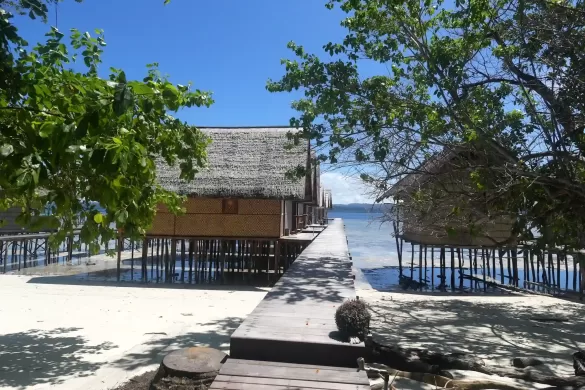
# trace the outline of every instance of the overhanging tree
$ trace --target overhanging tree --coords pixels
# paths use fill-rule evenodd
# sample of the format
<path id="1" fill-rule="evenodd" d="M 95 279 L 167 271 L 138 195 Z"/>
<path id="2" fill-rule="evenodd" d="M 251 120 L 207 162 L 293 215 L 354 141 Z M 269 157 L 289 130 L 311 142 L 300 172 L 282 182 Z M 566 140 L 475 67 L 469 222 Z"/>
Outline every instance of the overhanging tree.
<path id="1" fill-rule="evenodd" d="M 161 188 L 156 182 L 155 159 L 160 157 L 170 164 L 180 164 L 182 178 L 191 179 L 206 162 L 207 137 L 196 128 L 178 120 L 168 113 L 188 107 L 209 105 L 213 102 L 209 93 L 192 89 L 190 85 L 174 85 L 161 75 L 156 64 L 150 64 L 143 81 L 129 80 L 121 69 L 110 69 L 109 79 L 97 75 L 102 51 L 106 45 L 102 31 L 96 30 L 95 36 L 72 29 L 69 42 L 65 42 L 64 34 L 53 27 L 46 35 L 48 40 L 31 48 L 19 35 L 8 9 L 46 20 L 49 1 L 34 0 L 0 1 L 0 135 L 0 207 L 23 207 L 19 221 L 25 226 L 37 229 L 57 229 L 52 241 L 55 245 L 70 236 L 81 220 L 81 241 L 90 244 L 90 251 L 97 252 L 100 242 L 116 237 L 116 229 L 122 229 L 125 236 L 136 239 L 142 236 L 152 222 L 157 204 L 162 202 L 175 212 L 180 211 L 182 198 Z M 96 201 L 107 211 L 103 214 L 87 201 Z M 72 70 L 72 62 L 83 63 L 84 71 Z M 51 215 L 40 215 L 47 206 Z"/>
<path id="2" fill-rule="evenodd" d="M 415 190 L 415 206 L 421 215 L 440 209 L 444 212 L 435 216 L 438 225 L 449 225 L 449 216 L 468 221 L 470 231 L 478 228 L 459 205 L 487 205 L 486 216 L 508 214 L 515 220 L 515 232 L 530 240 L 532 227 L 542 232 L 539 243 L 579 248 L 585 245 L 585 187 L 583 99 L 585 95 L 585 7 L 582 1 L 526 0 L 459 0 L 452 2 L 425 0 L 332 0 L 327 3 L 328 8 L 338 7 L 348 14 L 342 22 L 348 33 L 342 42 L 325 44 L 330 59 L 322 59 L 294 43 L 288 44 L 299 59 L 283 61 L 287 72 L 279 81 L 269 81 L 267 88 L 275 93 L 303 89 L 305 97 L 292 104 L 300 113 L 290 124 L 304 128 L 304 135 L 312 138 L 323 151 L 322 160 L 353 169 L 380 195 L 399 179 L 410 173 L 435 174 L 424 164 L 437 154 L 465 150 L 440 173 L 454 180 L 461 180 L 461 186 Z M 366 63 L 372 69 L 372 63 L 378 64 L 379 74 L 364 78 L 359 72 Z M 448 211 L 434 206 L 447 200 L 453 205 Z"/>

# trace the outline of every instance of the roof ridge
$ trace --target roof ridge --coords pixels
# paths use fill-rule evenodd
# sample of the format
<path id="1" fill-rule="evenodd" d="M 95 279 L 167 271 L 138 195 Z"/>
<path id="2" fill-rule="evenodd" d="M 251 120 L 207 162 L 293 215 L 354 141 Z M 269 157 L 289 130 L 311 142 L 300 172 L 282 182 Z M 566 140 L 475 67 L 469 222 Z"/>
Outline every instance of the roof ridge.
<path id="1" fill-rule="evenodd" d="M 267 129 L 286 128 L 297 129 L 300 127 L 290 126 L 279 125 L 273 126 L 198 126 L 194 126 L 200 129 Z"/>

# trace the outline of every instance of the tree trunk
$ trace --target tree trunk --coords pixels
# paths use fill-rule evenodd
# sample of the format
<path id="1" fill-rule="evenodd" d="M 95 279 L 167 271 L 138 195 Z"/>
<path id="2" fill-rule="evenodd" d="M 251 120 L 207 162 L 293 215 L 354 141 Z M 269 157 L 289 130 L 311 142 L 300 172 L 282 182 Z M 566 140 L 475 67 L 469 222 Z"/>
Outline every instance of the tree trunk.
<path id="1" fill-rule="evenodd" d="M 369 361 L 383 364 L 396 370 L 417 373 L 439 375 L 445 377 L 452 377 L 447 369 L 476 371 L 485 374 L 511 378 L 540 383 L 556 387 L 578 388 L 585 385 L 585 376 L 578 376 L 562 377 L 547 375 L 537 372 L 530 371 L 529 365 L 537 365 L 542 362 L 536 358 L 524 358 L 510 357 L 516 366 L 522 365 L 528 368 L 505 367 L 487 366 L 483 360 L 475 356 L 462 353 L 443 353 L 414 348 L 403 348 L 397 345 L 384 345 L 374 341 L 371 337 L 367 337 L 365 341 Z M 486 387 L 469 387 L 469 389 L 478 389 Z"/>

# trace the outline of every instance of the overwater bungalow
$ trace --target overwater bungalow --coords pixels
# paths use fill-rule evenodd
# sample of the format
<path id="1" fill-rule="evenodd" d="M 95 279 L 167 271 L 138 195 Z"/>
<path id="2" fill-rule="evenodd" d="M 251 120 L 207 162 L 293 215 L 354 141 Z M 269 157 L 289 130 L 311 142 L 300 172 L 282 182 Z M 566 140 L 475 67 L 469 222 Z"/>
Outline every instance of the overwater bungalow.
<path id="1" fill-rule="evenodd" d="M 459 201 L 469 186 L 475 186 L 471 183 L 470 174 L 478 157 L 462 149 L 450 149 L 431 158 L 411 173 L 403 177 L 388 190 L 380 199 L 392 198 L 397 211 L 397 230 L 400 224 L 399 236 L 407 242 L 422 245 L 435 245 L 469 247 L 495 247 L 516 245 L 517 241 L 512 232 L 513 220 L 507 215 L 494 215 L 488 201 L 465 204 Z M 413 205 L 419 191 L 433 193 L 437 198 L 430 213 L 413 216 L 411 211 L 416 209 Z M 461 210 L 460 214 L 467 220 L 468 226 L 462 226 L 453 214 L 454 207 L 467 207 L 467 210 Z M 470 225 L 482 227 L 477 231 L 473 232 L 468 228 Z"/>
<path id="2" fill-rule="evenodd" d="M 189 182 L 180 179 L 179 167 L 172 167 L 159 160 L 157 167 L 157 179 L 164 188 L 187 197 L 184 214 L 175 216 L 163 206 L 159 207 L 152 228 L 146 233 L 149 241 L 171 241 L 171 258 L 176 259 L 175 247 L 180 240 L 183 254 L 186 250 L 208 256 L 233 259 L 240 268 L 261 268 L 267 271 L 277 272 L 286 267 L 315 236 L 322 228 L 314 225 L 326 224 L 331 194 L 321 189 L 319 165 L 315 161 L 308 139 L 294 144 L 287 134 L 298 130 L 287 127 L 260 127 L 238 128 L 201 128 L 211 139 L 211 144 L 207 147 L 208 167 L 197 174 L 194 180 Z M 289 175 L 299 167 L 304 168 L 304 177 Z"/>
<path id="3" fill-rule="evenodd" d="M 320 189 L 319 166 L 311 161 L 309 143 L 305 140 L 296 145 L 286 136 L 292 128 L 201 128 L 213 140 L 207 149 L 209 166 L 196 175 L 195 180 L 188 182 L 179 179 L 179 166 L 171 167 L 161 161 L 156 168 L 159 182 L 165 189 L 187 196 L 186 213 L 176 217 L 162 206 L 158 210 L 154 223 L 147 235 L 156 236 L 235 238 L 279 238 L 301 230 L 312 223 L 320 223 L 326 220 L 326 209 L 324 205 L 324 191 Z M 305 168 L 308 173 L 304 178 L 293 178 L 289 174 L 298 167 Z"/>

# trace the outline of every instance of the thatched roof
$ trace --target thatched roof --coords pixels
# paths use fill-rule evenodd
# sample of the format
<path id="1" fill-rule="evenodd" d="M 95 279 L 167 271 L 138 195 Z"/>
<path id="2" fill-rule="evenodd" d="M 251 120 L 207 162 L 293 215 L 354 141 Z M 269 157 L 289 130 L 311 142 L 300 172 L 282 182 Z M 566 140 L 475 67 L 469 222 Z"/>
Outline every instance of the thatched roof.
<path id="1" fill-rule="evenodd" d="M 302 141 L 300 145 L 287 149 L 292 143 L 287 137 L 287 133 L 299 131 L 292 128 L 199 128 L 211 138 L 212 142 L 207 148 L 208 158 L 208 167 L 197 174 L 194 181 L 188 182 L 179 179 L 180 170 L 178 166 L 170 167 L 162 160 L 157 160 L 157 175 L 159 183 L 166 189 L 182 195 L 206 197 L 235 197 L 303 200 L 305 196 L 305 179 L 294 180 L 286 178 L 286 173 L 300 165 L 305 167 L 307 162 L 307 143 Z"/>

